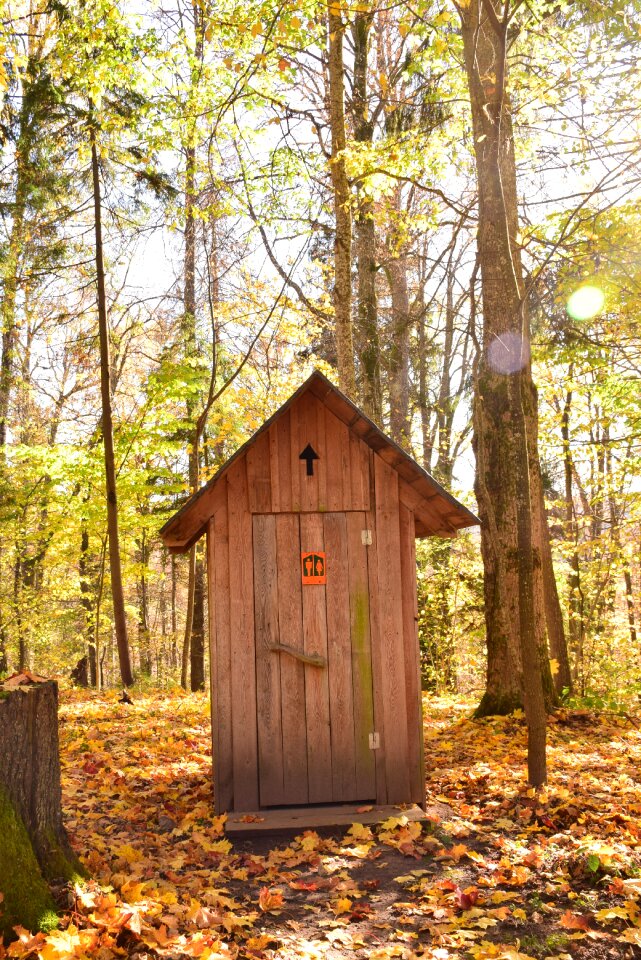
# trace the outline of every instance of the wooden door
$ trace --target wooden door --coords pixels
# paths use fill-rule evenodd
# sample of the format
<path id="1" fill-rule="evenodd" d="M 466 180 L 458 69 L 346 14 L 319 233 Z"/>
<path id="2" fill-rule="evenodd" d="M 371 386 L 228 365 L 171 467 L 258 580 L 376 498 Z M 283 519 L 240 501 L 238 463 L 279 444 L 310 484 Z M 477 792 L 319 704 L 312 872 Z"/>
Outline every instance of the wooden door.
<path id="1" fill-rule="evenodd" d="M 370 733 L 374 733 L 366 536 L 366 520 L 364 512 L 318 514 L 259 514 L 253 516 L 253 530 L 259 777 L 260 806 L 297 805 L 372 800 L 376 796 L 374 755 L 370 747 Z M 303 583 L 302 553 L 325 554 L 324 582 Z M 314 575 L 320 570 L 307 568 Z"/>

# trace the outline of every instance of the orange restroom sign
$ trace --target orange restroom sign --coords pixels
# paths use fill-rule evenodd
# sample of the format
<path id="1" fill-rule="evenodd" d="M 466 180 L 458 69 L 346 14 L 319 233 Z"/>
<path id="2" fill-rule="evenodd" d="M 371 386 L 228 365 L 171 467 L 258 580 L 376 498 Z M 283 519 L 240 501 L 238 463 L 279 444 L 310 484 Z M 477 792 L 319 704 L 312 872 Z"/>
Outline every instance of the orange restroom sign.
<path id="1" fill-rule="evenodd" d="M 303 585 L 326 584 L 326 554 L 323 552 L 301 552 L 302 581 Z"/>

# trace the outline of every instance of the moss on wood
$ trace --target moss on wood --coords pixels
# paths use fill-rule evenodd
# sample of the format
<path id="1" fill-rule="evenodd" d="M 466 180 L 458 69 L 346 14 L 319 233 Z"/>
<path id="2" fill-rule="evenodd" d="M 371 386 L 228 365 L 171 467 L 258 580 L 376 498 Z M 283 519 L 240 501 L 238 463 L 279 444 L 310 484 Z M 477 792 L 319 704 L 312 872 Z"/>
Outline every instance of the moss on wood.
<path id="1" fill-rule="evenodd" d="M 51 893 L 43 877 L 24 824 L 0 785 L 0 890 L 4 896 L 0 906 L 0 933 L 11 936 L 13 926 L 19 924 L 32 931 L 41 930 L 45 931 L 55 928 L 58 924 L 56 909 Z"/>
<path id="2" fill-rule="evenodd" d="M 486 691 L 479 705 L 473 715 L 475 719 L 491 716 L 502 716 L 510 714 L 519 709 L 523 709 L 522 697 L 518 694 L 514 693 L 510 694 L 499 694 L 488 691 Z"/>

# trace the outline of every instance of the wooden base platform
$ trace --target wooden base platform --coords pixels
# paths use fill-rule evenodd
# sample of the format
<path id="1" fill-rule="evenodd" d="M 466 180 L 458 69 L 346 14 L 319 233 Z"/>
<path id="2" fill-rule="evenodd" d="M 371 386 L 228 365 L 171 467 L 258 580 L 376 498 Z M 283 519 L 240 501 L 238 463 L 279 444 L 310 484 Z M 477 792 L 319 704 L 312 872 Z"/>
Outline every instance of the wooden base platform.
<path id="1" fill-rule="evenodd" d="M 225 831 L 228 836 L 239 836 L 247 837 L 271 833 L 290 832 L 298 833 L 307 829 L 328 828 L 348 828 L 351 824 L 356 822 L 369 825 L 379 823 L 391 817 L 406 816 L 411 822 L 426 819 L 426 813 L 417 805 L 398 806 L 389 805 L 339 804 L 335 805 L 272 808 L 253 812 L 230 814 L 225 826 Z"/>

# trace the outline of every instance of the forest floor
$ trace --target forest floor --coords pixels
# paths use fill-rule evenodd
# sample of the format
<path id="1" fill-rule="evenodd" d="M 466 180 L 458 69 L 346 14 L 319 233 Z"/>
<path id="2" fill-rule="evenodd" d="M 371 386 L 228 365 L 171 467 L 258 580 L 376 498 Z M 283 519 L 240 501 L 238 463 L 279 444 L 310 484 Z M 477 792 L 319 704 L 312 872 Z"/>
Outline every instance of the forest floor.
<path id="1" fill-rule="evenodd" d="M 116 695 L 63 693 L 60 716 L 64 807 L 68 834 L 94 880 L 75 891 L 57 932 L 33 937 L 25 931 L 0 956 L 39 956 L 42 960 L 183 957 L 257 960 L 383 958 L 450 960 L 599 960 L 641 957 L 641 732 L 638 719 L 560 710 L 549 726 L 550 787 L 537 797 L 525 784 L 525 732 L 522 717 L 471 721 L 471 702 L 427 698 L 425 725 L 428 799 L 432 819 L 421 825 L 404 821 L 403 813 L 372 829 L 358 825 L 328 836 L 309 831 L 295 838 L 276 837 L 230 842 L 224 835 L 224 818 L 212 815 L 209 705 L 204 696 L 157 692 L 136 695 L 133 707 L 117 704 Z"/>

